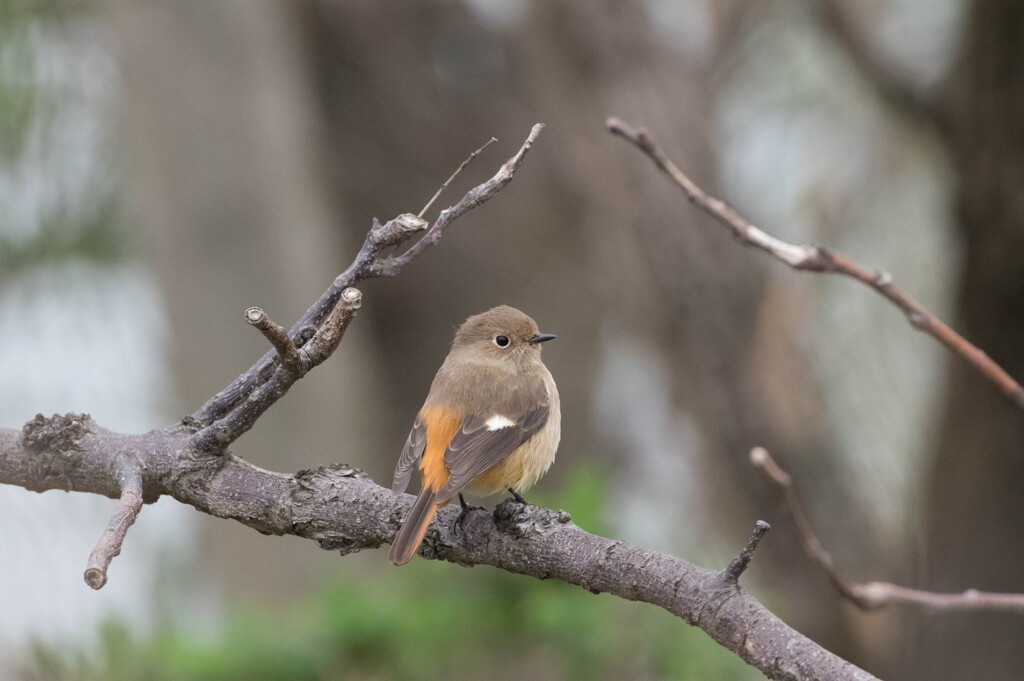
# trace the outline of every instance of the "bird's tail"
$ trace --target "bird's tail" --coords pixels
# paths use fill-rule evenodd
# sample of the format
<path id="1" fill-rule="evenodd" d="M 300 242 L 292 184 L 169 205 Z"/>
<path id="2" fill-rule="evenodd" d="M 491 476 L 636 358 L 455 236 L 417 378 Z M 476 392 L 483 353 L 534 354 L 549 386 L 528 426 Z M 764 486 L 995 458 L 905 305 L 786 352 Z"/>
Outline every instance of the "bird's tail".
<path id="1" fill-rule="evenodd" d="M 396 535 L 388 555 L 390 562 L 395 565 L 402 565 L 409 562 L 415 554 L 420 546 L 429 524 L 438 506 L 434 490 L 424 486 L 415 501 L 404 523 Z"/>

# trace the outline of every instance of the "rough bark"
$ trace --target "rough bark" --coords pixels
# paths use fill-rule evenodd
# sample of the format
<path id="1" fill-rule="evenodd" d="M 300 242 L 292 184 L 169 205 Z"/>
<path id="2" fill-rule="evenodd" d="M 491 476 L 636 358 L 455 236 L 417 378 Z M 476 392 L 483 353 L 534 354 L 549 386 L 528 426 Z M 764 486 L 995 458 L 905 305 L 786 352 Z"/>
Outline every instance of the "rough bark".
<path id="1" fill-rule="evenodd" d="M 31 420 L 22 430 L 0 429 L 0 481 L 40 492 L 51 489 L 94 493 L 115 498 L 122 492 L 114 460 L 128 451 L 143 465 L 143 499 L 149 503 L 165 495 L 216 517 L 236 520 L 265 534 L 294 535 L 316 541 L 323 548 L 345 555 L 391 542 L 414 498 L 410 495 L 396 495 L 368 479 L 362 471 L 346 465 L 323 466 L 291 475 L 264 470 L 229 453 L 205 454 L 192 447 L 194 426 L 183 424 L 139 435 L 125 435 L 104 429 L 83 414 Z M 492 513 L 474 509 L 454 531 L 460 508 L 443 508 L 429 530 L 419 555 L 465 566 L 487 565 L 540 579 L 558 579 L 592 591 L 657 605 L 699 628 L 773 680 L 870 680 L 875 678 L 829 652 L 782 622 L 736 583 L 764 528 L 760 526 L 750 544 L 726 571 L 707 570 L 677 557 L 588 533 L 572 523 L 570 515 L 508 499 Z"/>

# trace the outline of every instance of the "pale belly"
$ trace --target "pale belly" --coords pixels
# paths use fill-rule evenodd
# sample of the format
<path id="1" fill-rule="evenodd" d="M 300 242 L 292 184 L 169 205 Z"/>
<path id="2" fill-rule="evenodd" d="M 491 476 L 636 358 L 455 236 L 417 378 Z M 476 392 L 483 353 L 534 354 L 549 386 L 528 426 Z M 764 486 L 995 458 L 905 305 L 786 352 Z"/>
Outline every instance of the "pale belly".
<path id="1" fill-rule="evenodd" d="M 503 492 L 511 487 L 519 492 L 529 489 L 545 474 L 554 461 L 560 438 L 560 399 L 553 378 L 547 373 L 545 380 L 550 398 L 550 411 L 548 420 L 542 428 L 529 440 L 512 453 L 507 459 L 489 469 L 467 486 L 471 492 L 480 495 L 489 495 Z"/>

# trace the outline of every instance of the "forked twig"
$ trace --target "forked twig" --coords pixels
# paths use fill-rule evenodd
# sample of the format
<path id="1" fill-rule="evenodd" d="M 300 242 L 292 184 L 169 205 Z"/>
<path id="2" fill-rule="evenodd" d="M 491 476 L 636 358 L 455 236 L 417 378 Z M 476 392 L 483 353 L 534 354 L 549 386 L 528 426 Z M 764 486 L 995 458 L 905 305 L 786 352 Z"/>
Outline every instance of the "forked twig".
<path id="1" fill-rule="evenodd" d="M 925 591 L 885 582 L 858 583 L 847 577 L 832 554 L 828 552 L 814 531 L 793 487 L 791 476 L 783 470 L 764 448 L 753 448 L 750 454 L 750 462 L 771 484 L 778 497 L 784 513 L 793 523 L 800 537 L 805 554 L 827 574 L 840 594 L 864 610 L 873 610 L 892 605 L 914 605 L 936 610 L 1002 610 L 1024 614 L 1024 594 L 983 592 L 971 588 L 960 593 L 942 593 Z"/>
<path id="2" fill-rule="evenodd" d="M 471 162 L 485 149 L 491 144 L 497 142 L 497 138 L 492 137 L 486 143 L 470 154 L 454 172 L 440 187 L 416 216 L 421 218 L 435 201 L 439 198 L 442 193 L 470 162 Z"/>

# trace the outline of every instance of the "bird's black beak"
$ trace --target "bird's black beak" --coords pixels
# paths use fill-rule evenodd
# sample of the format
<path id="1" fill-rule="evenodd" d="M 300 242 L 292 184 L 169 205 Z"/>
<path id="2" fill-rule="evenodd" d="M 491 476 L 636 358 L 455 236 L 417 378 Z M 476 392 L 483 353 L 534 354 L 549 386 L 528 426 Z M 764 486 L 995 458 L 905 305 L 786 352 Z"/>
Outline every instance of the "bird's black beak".
<path id="1" fill-rule="evenodd" d="M 536 334 L 527 341 L 529 344 L 534 345 L 548 341 L 557 338 L 557 336 L 553 334 Z"/>

